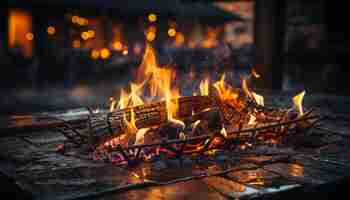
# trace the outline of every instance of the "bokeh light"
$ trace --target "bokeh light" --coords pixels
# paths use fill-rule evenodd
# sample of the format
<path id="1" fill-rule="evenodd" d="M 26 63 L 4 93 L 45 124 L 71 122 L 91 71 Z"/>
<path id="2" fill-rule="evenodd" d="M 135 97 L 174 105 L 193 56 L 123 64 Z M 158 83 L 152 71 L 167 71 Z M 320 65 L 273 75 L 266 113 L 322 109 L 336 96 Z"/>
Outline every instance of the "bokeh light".
<path id="1" fill-rule="evenodd" d="M 110 57 L 110 53 L 109 49 L 105 48 L 103 48 L 102 50 L 101 48 L 100 55 L 102 59 L 108 59 Z"/>
<path id="2" fill-rule="evenodd" d="M 150 13 L 148 16 L 148 20 L 151 22 L 155 22 L 157 19 L 157 15 L 153 13 Z"/>
<path id="3" fill-rule="evenodd" d="M 28 33 L 27 32 L 25 36 L 27 40 L 31 41 L 35 38 L 34 37 L 33 33 L 29 32 Z"/>
<path id="4" fill-rule="evenodd" d="M 50 25 L 47 29 L 47 33 L 50 35 L 54 35 L 56 32 L 56 31 L 55 27 L 51 26 Z"/>
<path id="5" fill-rule="evenodd" d="M 169 38 L 170 37 L 174 37 L 176 34 L 176 30 L 174 28 L 170 28 L 168 31 Z"/>

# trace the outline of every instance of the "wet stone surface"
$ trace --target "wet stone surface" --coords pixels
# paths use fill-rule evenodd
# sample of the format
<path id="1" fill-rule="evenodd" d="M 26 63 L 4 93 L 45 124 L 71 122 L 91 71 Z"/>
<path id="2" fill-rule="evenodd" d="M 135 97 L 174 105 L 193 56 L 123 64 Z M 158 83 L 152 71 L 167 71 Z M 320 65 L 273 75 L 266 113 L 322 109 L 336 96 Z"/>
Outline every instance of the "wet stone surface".
<path id="1" fill-rule="evenodd" d="M 251 198 L 290 189 L 297 187 L 307 187 L 331 182 L 350 175 L 350 126 L 344 119 L 350 118 L 350 112 L 340 111 L 335 107 L 337 98 L 327 98 L 327 106 L 331 101 L 332 107 L 324 107 L 324 113 L 334 118 L 326 120 L 322 123 L 322 130 L 316 129 L 303 137 L 299 135 L 295 143 L 275 146 L 262 146 L 242 151 L 218 151 L 215 156 L 194 158 L 186 155 L 180 159 L 159 159 L 153 162 L 140 164 L 130 167 L 120 167 L 107 163 L 93 161 L 77 155 L 73 156 L 67 156 L 59 154 L 55 151 L 56 147 L 64 141 L 64 137 L 59 133 L 51 131 L 42 131 L 6 134 L 6 137 L 0 137 L 0 168 L 2 172 L 15 179 L 22 189 L 31 192 L 36 199 L 73 199 L 90 197 L 95 199 L 210 199 Z M 316 101 L 318 107 L 322 108 L 322 98 Z M 312 101 L 306 103 L 312 105 Z"/>

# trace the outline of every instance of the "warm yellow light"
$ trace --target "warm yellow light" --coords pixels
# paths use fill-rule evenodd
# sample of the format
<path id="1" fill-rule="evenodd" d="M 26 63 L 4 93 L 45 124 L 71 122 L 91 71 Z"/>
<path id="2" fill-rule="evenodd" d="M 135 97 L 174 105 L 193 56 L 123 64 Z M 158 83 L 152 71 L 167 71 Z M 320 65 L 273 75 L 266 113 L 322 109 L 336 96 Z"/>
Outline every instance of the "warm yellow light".
<path id="1" fill-rule="evenodd" d="M 19 45 L 21 46 L 23 51 L 23 55 L 26 57 L 31 57 L 33 52 L 33 44 L 32 40 L 33 38 L 31 34 L 28 34 L 28 38 L 26 33 L 31 33 L 32 31 L 32 18 L 31 13 L 18 9 L 9 9 L 8 18 L 8 47 L 11 48 L 16 47 L 14 46 Z"/>
<path id="2" fill-rule="evenodd" d="M 152 32 L 156 33 L 157 29 L 157 27 L 153 25 L 152 25 L 148 27 L 147 32 Z"/>
<path id="3" fill-rule="evenodd" d="M 83 32 L 81 33 L 81 37 L 84 41 L 85 40 L 89 39 L 89 33 L 87 32 Z"/>
<path id="4" fill-rule="evenodd" d="M 180 46 L 184 43 L 185 39 L 183 34 L 179 32 L 177 32 L 175 39 L 176 45 L 179 46 Z"/>
<path id="5" fill-rule="evenodd" d="M 102 59 L 108 59 L 110 57 L 110 53 L 109 49 L 105 48 L 103 48 L 102 50 L 101 48 L 100 55 Z"/>
<path id="6" fill-rule="evenodd" d="M 83 20 L 82 25 L 88 25 L 89 22 L 88 19 L 83 18 L 85 19 Z"/>
<path id="7" fill-rule="evenodd" d="M 88 20 L 82 17 L 79 17 L 76 23 L 77 23 L 81 26 L 88 25 Z"/>
<path id="8" fill-rule="evenodd" d="M 95 31 L 94 30 L 90 30 L 87 32 L 89 37 L 91 38 L 95 37 Z"/>
<path id="9" fill-rule="evenodd" d="M 25 36 L 27 40 L 31 41 L 35 38 L 34 37 L 33 33 L 29 32 L 28 33 L 27 32 Z"/>
<path id="10" fill-rule="evenodd" d="M 169 38 L 170 37 L 174 37 L 176 34 L 176 30 L 174 28 L 170 28 L 168 31 Z"/>
<path id="11" fill-rule="evenodd" d="M 124 55 L 127 55 L 128 54 L 128 50 L 126 49 L 122 51 L 123 56 Z"/>
<path id="12" fill-rule="evenodd" d="M 295 106 L 299 112 L 299 114 L 301 117 L 304 113 L 303 110 L 303 99 L 305 95 L 306 91 L 305 93 L 305 90 L 303 91 L 297 95 L 293 97 L 293 102 Z"/>
<path id="13" fill-rule="evenodd" d="M 56 31 L 55 27 L 51 26 L 50 25 L 47 29 L 47 33 L 50 35 L 54 35 L 56 32 Z"/>
<path id="14" fill-rule="evenodd" d="M 156 33 L 154 32 L 148 32 L 146 36 L 147 41 L 151 42 L 155 40 L 154 39 L 156 38 Z"/>
<path id="15" fill-rule="evenodd" d="M 122 50 L 123 46 L 121 42 L 120 41 L 116 41 L 115 43 L 114 41 L 113 47 L 115 50 L 120 51 Z"/>
<path id="16" fill-rule="evenodd" d="M 74 40 L 72 43 L 73 48 L 77 49 L 81 47 L 81 42 L 78 40 Z"/>
<path id="17" fill-rule="evenodd" d="M 150 22 L 154 22 L 158 19 L 157 18 L 156 14 L 152 13 L 148 15 L 148 19 Z"/>
<path id="18" fill-rule="evenodd" d="M 72 23 L 78 23 L 79 17 L 77 16 L 72 16 L 72 20 L 71 18 Z"/>
<path id="19" fill-rule="evenodd" d="M 97 50 L 95 49 L 91 51 L 91 58 L 95 60 L 99 58 L 100 54 L 101 53 Z"/>

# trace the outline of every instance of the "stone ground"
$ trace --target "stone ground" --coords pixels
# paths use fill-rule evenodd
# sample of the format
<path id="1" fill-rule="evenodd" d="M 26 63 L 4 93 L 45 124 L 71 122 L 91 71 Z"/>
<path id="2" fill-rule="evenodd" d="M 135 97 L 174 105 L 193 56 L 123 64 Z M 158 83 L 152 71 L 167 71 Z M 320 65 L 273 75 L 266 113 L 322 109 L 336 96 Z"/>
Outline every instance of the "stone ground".
<path id="1" fill-rule="evenodd" d="M 56 153 L 55 148 L 66 139 L 60 134 L 47 128 L 36 127 L 47 127 L 54 122 L 43 116 L 51 115 L 58 116 L 67 120 L 78 120 L 86 117 L 87 112 L 83 108 L 57 112 L 43 113 L 36 115 L 10 116 L 4 117 L 0 120 L 1 133 L 0 140 L 0 170 L 8 177 L 15 181 L 20 188 L 28 192 L 36 199 L 150 199 L 220 199 L 264 197 L 287 190 L 293 191 L 298 190 L 311 191 L 315 188 L 344 179 L 350 175 L 350 99 L 344 97 L 320 95 L 306 95 L 305 100 L 305 107 L 315 107 L 317 112 L 327 117 L 322 124 L 322 130 L 316 128 L 292 144 L 274 147 L 259 147 L 246 151 L 222 152 L 208 159 L 193 159 L 186 157 L 181 160 L 161 160 L 151 163 L 143 163 L 134 167 L 118 167 L 110 164 L 93 161 L 77 156 L 66 156 Z M 266 101 L 272 105 L 283 106 L 290 105 L 290 98 L 292 94 L 275 94 L 265 91 Z"/>

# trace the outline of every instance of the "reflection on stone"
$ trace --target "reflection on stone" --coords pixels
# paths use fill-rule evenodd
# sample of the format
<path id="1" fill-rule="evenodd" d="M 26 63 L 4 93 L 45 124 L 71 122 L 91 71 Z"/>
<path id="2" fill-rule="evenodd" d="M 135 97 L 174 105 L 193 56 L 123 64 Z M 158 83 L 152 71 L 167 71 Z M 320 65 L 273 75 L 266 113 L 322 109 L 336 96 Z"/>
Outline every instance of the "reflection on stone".
<path id="1" fill-rule="evenodd" d="M 290 175 L 297 177 L 301 177 L 304 176 L 304 167 L 298 164 L 290 164 L 288 167 L 288 171 Z"/>

